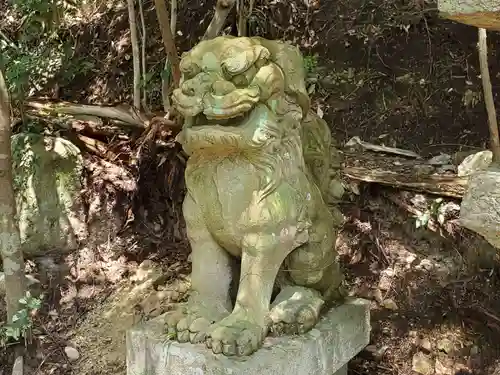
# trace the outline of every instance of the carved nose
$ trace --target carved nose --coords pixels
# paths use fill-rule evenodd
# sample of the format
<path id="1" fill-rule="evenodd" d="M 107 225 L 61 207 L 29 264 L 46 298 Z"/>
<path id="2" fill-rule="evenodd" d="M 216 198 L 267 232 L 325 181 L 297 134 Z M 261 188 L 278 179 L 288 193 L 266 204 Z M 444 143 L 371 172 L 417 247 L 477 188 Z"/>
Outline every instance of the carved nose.
<path id="1" fill-rule="evenodd" d="M 212 93 L 215 95 L 222 96 L 228 94 L 233 91 L 234 91 L 236 87 L 231 82 L 225 81 L 215 81 L 212 85 Z"/>

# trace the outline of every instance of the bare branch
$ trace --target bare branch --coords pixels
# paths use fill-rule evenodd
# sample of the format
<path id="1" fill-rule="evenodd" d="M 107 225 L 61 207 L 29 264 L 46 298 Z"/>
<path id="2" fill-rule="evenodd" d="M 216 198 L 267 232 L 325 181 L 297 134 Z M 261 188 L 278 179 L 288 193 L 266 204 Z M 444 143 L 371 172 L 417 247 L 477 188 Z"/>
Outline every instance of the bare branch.
<path id="1" fill-rule="evenodd" d="M 152 121 L 160 122 L 165 126 L 171 128 L 177 128 L 180 126 L 170 120 L 163 118 L 163 114 L 154 114 L 154 116 L 147 115 L 138 111 L 133 107 L 128 105 L 119 105 L 114 107 L 106 106 L 88 105 L 65 102 L 55 102 L 37 101 L 33 100 L 25 103 L 26 106 L 31 108 L 37 115 L 42 116 L 61 114 L 77 116 L 80 115 L 94 116 L 118 121 L 126 125 L 135 127 L 141 129 L 148 127 Z"/>
<path id="2" fill-rule="evenodd" d="M 171 104 L 170 103 L 170 85 L 168 81 L 162 78 L 162 98 L 164 110 L 166 113 L 170 111 Z M 171 33 L 175 41 L 177 18 L 177 0 L 171 0 L 170 25 Z M 164 70 L 167 70 L 170 65 L 170 61 L 168 55 L 167 55 L 164 66 Z"/>
<path id="3" fill-rule="evenodd" d="M 177 17 L 177 13 L 178 7 L 177 0 L 171 0 L 171 19 L 170 24 L 171 28 L 171 32 L 174 38 L 175 38 L 176 33 Z"/>
<path id="4" fill-rule="evenodd" d="M 134 4 L 134 0 L 127 0 L 130 30 L 132 48 L 133 56 L 133 68 L 134 72 L 133 87 L 133 100 L 135 108 L 140 109 L 141 98 L 140 89 L 140 79 L 141 75 L 140 58 L 139 45 L 137 32 L 136 17 Z"/>
<path id="5" fill-rule="evenodd" d="M 480 67 L 480 71 L 482 79 L 485 103 L 487 111 L 490 135 L 491 150 L 492 150 L 494 162 L 500 162 L 500 140 L 496 113 L 493 96 L 492 87 L 489 71 L 486 38 L 487 40 L 486 29 L 482 28 L 478 28 L 478 37 L 479 41 L 478 44 Z"/>
<path id="6" fill-rule="evenodd" d="M 147 35 L 146 31 L 144 14 L 142 0 L 138 0 L 141 24 L 142 35 L 141 38 L 141 64 L 142 72 L 143 88 L 142 93 L 143 91 L 142 104 L 144 109 L 146 110 L 148 109 L 147 100 L 147 89 L 146 84 L 147 80 L 146 67 L 146 39 Z"/>
<path id="7" fill-rule="evenodd" d="M 248 20 L 253 11 L 254 5 L 255 0 L 249 0 L 248 7 L 245 7 L 245 0 L 238 0 L 237 6 L 238 20 L 238 36 L 248 36 Z"/>
<path id="8" fill-rule="evenodd" d="M 60 102 L 56 103 L 36 101 L 30 101 L 24 104 L 34 109 L 40 114 L 44 112 L 51 114 L 82 115 L 87 115 L 101 117 L 116 120 L 135 127 L 142 128 L 146 127 L 148 119 L 147 117 L 136 110 L 132 107 L 126 105 L 122 105 L 114 107 L 97 106 L 91 105 L 76 104 L 65 102 Z"/>
<path id="9" fill-rule="evenodd" d="M 179 60 L 175 43 L 174 37 L 171 31 L 171 27 L 169 18 L 169 13 L 164 0 L 155 0 L 155 5 L 157 16 L 161 31 L 164 47 L 168 57 L 171 62 L 174 87 L 178 87 L 180 79 L 180 75 Z"/>
<path id="10" fill-rule="evenodd" d="M 235 5 L 237 0 L 217 0 L 215 8 L 215 12 L 214 16 L 203 37 L 203 40 L 212 39 L 218 36 L 220 32 L 224 26 L 227 18 L 229 14 Z"/>

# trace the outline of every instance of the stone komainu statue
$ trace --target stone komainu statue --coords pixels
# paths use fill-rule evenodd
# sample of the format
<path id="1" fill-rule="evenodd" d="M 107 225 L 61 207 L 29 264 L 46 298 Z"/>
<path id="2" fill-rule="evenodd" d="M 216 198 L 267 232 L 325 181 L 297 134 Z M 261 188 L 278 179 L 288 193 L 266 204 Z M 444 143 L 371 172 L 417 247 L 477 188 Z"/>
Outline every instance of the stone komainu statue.
<path id="1" fill-rule="evenodd" d="M 192 251 L 192 289 L 188 302 L 165 317 L 169 333 L 180 342 L 205 343 L 215 352 L 230 355 L 249 355 L 259 348 L 269 331 L 300 334 L 310 330 L 318 321 L 320 312 L 325 303 L 342 296 L 343 277 L 336 259 L 334 245 L 341 215 L 338 210 L 330 211 L 325 203 L 328 190 L 331 165 L 330 156 L 331 133 L 325 122 L 310 111 L 310 103 L 305 86 L 302 56 L 297 48 L 282 42 L 255 38 L 225 36 L 202 42 L 181 58 L 182 78 L 180 88 L 173 92 L 174 107 L 185 117 L 185 124 L 178 138 L 189 157 L 185 174 L 187 190 L 183 210 Z"/>

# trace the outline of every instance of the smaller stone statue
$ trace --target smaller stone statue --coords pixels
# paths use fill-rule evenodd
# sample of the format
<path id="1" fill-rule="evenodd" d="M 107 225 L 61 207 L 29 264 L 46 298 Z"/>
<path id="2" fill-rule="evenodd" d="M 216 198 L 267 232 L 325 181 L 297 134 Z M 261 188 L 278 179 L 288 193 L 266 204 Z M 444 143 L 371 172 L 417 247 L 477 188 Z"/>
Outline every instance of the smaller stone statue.
<path id="1" fill-rule="evenodd" d="M 330 156 L 331 133 L 326 123 L 312 112 L 306 89 L 302 56 L 297 48 L 283 42 L 254 38 L 225 36 L 202 42 L 181 58 L 182 79 L 180 86 L 173 94 L 173 104 L 186 120 L 178 139 L 189 157 L 185 174 L 187 190 L 183 210 L 192 251 L 192 290 L 187 304 L 166 315 L 167 331 L 180 342 L 205 343 L 216 353 L 228 355 L 250 355 L 260 347 L 269 331 L 276 333 L 301 334 L 313 328 L 325 303 L 342 297 L 343 276 L 336 261 L 335 242 L 341 216 L 338 210 L 331 212 L 325 202 L 333 163 Z M 237 292 L 234 301 L 230 293 L 234 286 Z"/>

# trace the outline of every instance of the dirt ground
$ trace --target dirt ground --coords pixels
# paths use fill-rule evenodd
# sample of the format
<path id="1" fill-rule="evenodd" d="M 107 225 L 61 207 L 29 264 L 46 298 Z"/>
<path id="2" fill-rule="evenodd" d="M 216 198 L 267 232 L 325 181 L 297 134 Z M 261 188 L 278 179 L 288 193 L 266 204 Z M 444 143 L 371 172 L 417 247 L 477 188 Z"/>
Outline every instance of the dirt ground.
<path id="1" fill-rule="evenodd" d="M 340 145 L 355 135 L 370 142 L 409 149 L 425 156 L 487 148 L 487 118 L 483 102 L 476 47 L 477 29 L 438 18 L 435 4 L 422 0 L 356 0 L 348 1 L 320 0 L 318 9 L 308 9 L 303 2 L 261 1 L 253 13 L 249 31 L 255 35 L 289 40 L 300 45 L 311 72 L 309 82 L 315 108 L 320 108 Z M 500 374 L 500 302 L 497 254 L 488 244 L 456 226 L 456 201 L 446 202 L 452 213 L 445 225 L 436 232 L 428 228 L 416 228 L 414 216 L 407 211 L 408 206 L 426 209 L 428 197 L 375 186 L 361 186 L 361 195 L 348 194 L 341 206 L 347 220 L 336 244 L 353 294 L 372 300 L 372 336 L 370 345 L 349 364 L 349 374 L 383 375 L 426 374 Z M 165 312 L 171 304 L 184 298 L 189 284 L 189 252 L 180 211 L 184 191 L 182 165 L 175 156 L 176 148 L 160 148 L 147 143 L 134 169 L 138 190 L 125 196 L 121 234 L 108 245 L 91 251 L 87 249 L 63 258 L 52 255 L 30 261 L 34 273 L 40 276 L 47 301 L 36 319 L 28 373 L 36 375 L 57 374 L 94 375 L 125 374 L 124 331 L 133 324 Z M 78 25 L 80 49 L 74 58 L 85 56 L 95 64 L 93 71 L 79 74 L 58 88 L 60 99 L 93 103 L 116 103 L 130 101 L 132 73 L 126 9 L 108 10 L 84 25 Z M 183 0 L 179 15 L 177 42 L 180 51 L 190 49 L 202 35 L 212 15 L 213 1 Z M 146 21 L 151 30 L 148 39 L 148 62 L 152 71 L 160 71 L 163 53 L 160 36 L 151 2 L 145 3 Z M 489 36 L 491 78 L 494 92 L 499 88 L 497 49 L 499 38 L 493 32 Z M 0 355 L 0 375 L 10 373 L 14 355 L 8 350 Z M 160 104 L 160 87 L 158 83 L 150 88 L 152 103 Z M 64 353 L 67 345 L 77 349 L 80 359 L 73 361 Z M 117 188 L 113 182 L 103 179 L 112 196 Z M 89 165 L 96 161 L 89 157 Z"/>

